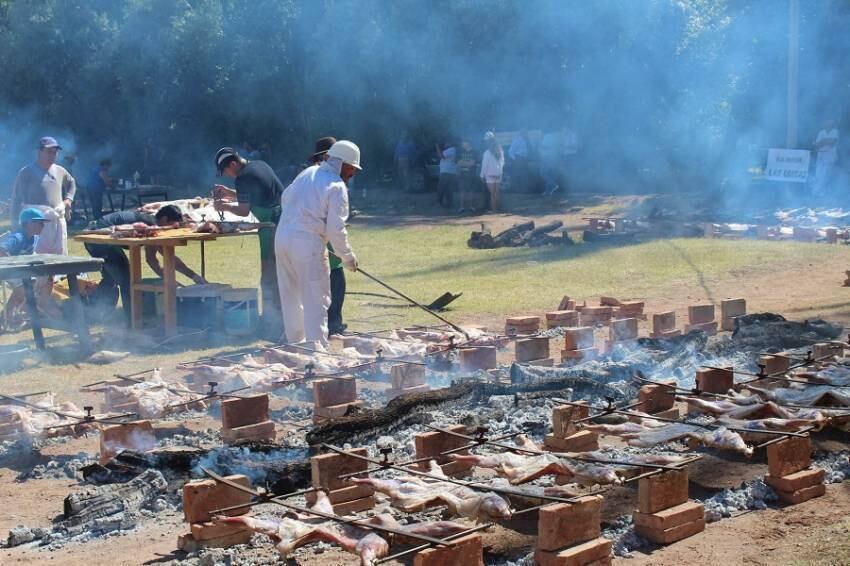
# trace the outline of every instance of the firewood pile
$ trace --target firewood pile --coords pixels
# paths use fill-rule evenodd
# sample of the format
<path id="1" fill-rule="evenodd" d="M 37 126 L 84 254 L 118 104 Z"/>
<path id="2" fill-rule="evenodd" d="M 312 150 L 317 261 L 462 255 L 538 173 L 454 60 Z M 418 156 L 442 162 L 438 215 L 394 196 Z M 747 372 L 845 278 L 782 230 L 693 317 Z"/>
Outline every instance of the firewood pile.
<path id="1" fill-rule="evenodd" d="M 555 221 L 536 227 L 534 220 L 514 225 L 508 229 L 493 235 L 490 230 L 483 225 L 481 231 L 473 231 L 467 243 L 469 247 L 480 249 L 491 249 L 505 247 L 537 247 L 547 245 L 570 245 L 574 243 L 561 221 Z"/>

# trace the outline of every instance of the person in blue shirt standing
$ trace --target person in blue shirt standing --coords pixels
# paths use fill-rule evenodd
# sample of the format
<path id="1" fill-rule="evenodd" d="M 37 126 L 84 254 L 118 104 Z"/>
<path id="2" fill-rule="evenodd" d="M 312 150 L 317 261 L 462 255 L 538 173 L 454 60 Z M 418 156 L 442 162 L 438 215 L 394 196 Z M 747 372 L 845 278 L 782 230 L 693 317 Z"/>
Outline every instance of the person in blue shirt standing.
<path id="1" fill-rule="evenodd" d="M 37 236 L 42 232 L 46 219 L 42 212 L 35 208 L 27 208 L 21 211 L 18 221 L 19 227 L 0 243 L 0 257 L 27 255 L 32 255 Z M 13 290 L 3 310 L 4 325 L 7 330 L 16 325 L 20 318 L 15 314 L 25 303 L 25 295 L 23 287 L 19 280 L 7 281 L 13 286 Z"/>
<path id="2" fill-rule="evenodd" d="M 97 220 L 103 216 L 102 209 L 103 198 L 105 191 L 113 189 L 113 180 L 109 175 L 109 171 L 112 165 L 111 159 L 103 159 L 99 164 L 91 173 L 87 181 L 86 188 L 86 197 L 90 202 L 90 206 L 92 210 L 92 219 Z"/>
<path id="3" fill-rule="evenodd" d="M 416 155 L 416 147 L 409 133 L 406 132 L 396 145 L 394 153 L 394 160 L 397 172 L 397 179 L 401 190 L 407 192 L 412 192 L 411 173 L 411 169 L 414 163 Z"/>

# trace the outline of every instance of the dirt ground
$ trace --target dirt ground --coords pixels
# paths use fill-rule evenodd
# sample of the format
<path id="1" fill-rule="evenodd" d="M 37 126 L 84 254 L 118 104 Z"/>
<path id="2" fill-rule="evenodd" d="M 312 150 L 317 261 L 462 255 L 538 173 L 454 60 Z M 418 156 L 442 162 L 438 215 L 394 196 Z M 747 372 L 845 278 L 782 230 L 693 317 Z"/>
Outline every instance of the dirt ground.
<path id="1" fill-rule="evenodd" d="M 850 564 L 850 483 L 828 486 L 826 496 L 794 507 L 744 513 L 708 526 L 705 532 L 665 548 L 657 548 L 646 554 L 637 553 L 633 559 L 617 559 L 616 564 L 644 565 L 807 564 Z M 685 318 L 687 305 L 730 297 L 746 297 L 749 312 L 777 312 L 796 320 L 819 317 L 850 327 L 850 288 L 840 286 L 846 266 L 816 264 L 812 261 L 775 273 L 758 265 L 715 276 L 698 278 L 694 285 L 680 285 L 677 281 L 655 289 L 651 296 L 618 298 L 646 301 L 646 312 L 675 310 L 680 320 Z M 81 544 L 73 542 L 57 552 L 21 547 L 0 550 L 0 564 L 59 564 L 75 566 L 93 563 L 114 564 L 157 564 L 183 555 L 175 552 L 177 535 L 187 530 L 180 514 L 160 514 L 155 523 L 148 521 L 145 528 Z M 32 458 L 0 462 L 0 499 L 4 504 L 0 519 L 0 535 L 16 525 L 47 526 L 62 510 L 62 498 L 78 487 L 73 480 L 38 479 L 19 482 L 20 474 L 49 459 L 71 459 L 81 452 L 92 454 L 98 451 L 96 435 L 45 448 Z M 34 367 L 0 379 L 0 393 L 51 388 L 61 400 L 99 404 L 100 396 L 80 392 L 80 385 L 114 375 L 156 366 L 172 369 L 176 363 L 223 350 L 217 346 L 192 352 L 166 351 L 153 356 L 134 356 L 110 366 L 71 365 Z M 568 226 L 581 226 L 581 210 L 568 211 L 556 205 L 551 213 L 536 207 L 513 214 L 444 218 L 438 221 L 467 224 L 473 229 L 483 220 L 498 229 L 531 217 L 537 220 L 568 216 Z M 355 564 L 353 557 L 334 550 L 297 562 L 305 564 Z M 493 552 L 512 543 L 507 530 L 485 533 L 485 543 Z M 457 322 L 483 325 L 497 330 L 505 320 L 471 315 Z M 218 427 L 216 419 L 200 419 L 178 424 L 193 428 Z M 410 221 L 413 209 L 399 208 L 398 216 Z M 553 293 L 553 310 L 560 298 Z M 55 372 L 61 372 L 63 379 L 58 384 Z M 238 345 L 249 349 L 252 342 Z M 423 218 L 425 223 L 439 220 Z M 373 212 L 365 206 L 366 216 Z M 627 508 L 627 498 L 621 502 Z"/>

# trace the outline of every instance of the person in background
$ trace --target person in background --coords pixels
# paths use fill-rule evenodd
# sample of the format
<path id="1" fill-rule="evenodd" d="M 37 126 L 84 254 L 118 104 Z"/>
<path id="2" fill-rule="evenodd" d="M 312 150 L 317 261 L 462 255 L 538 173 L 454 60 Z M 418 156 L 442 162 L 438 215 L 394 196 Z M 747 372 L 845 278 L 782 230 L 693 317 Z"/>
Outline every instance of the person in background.
<path id="1" fill-rule="evenodd" d="M 67 234 L 66 215 L 70 212 L 76 191 L 76 181 L 67 170 L 56 163 L 58 153 L 62 149 L 54 137 L 42 137 L 38 143 L 36 162 L 26 166 L 19 171 L 14 183 L 11 196 L 11 220 L 13 226 L 17 226 L 20 213 L 24 208 L 37 208 L 44 216 L 44 228 L 36 244 L 35 253 L 67 255 Z"/>
<path id="2" fill-rule="evenodd" d="M 453 139 L 449 138 L 443 145 L 436 145 L 436 151 L 439 161 L 438 203 L 445 208 L 451 208 L 453 200 L 453 193 L 457 191 L 458 179 L 457 152 L 456 143 Z"/>
<path id="3" fill-rule="evenodd" d="M 394 162 L 396 167 L 398 184 L 401 190 L 408 192 L 412 192 L 411 177 L 411 169 L 415 159 L 416 148 L 409 133 L 406 132 L 401 139 L 397 142 L 394 152 Z"/>
<path id="4" fill-rule="evenodd" d="M 561 153 L 561 135 L 557 132 L 549 132 L 544 135 L 540 144 L 540 174 L 544 182 L 544 195 L 551 195 L 560 190 L 558 166 Z"/>
<path id="5" fill-rule="evenodd" d="M 527 129 L 523 128 L 514 137 L 508 152 L 511 162 L 512 181 L 511 188 L 517 192 L 524 192 L 528 189 L 529 167 L 529 163 L 531 151 L 531 144 Z"/>
<path id="6" fill-rule="evenodd" d="M 229 212 L 244 217 L 251 213 L 261 222 L 277 224 L 280 214 L 279 200 L 284 188 L 282 183 L 269 165 L 262 161 L 245 159 L 231 147 L 223 147 L 216 153 L 215 160 L 218 175 L 234 178 L 235 190 L 219 184 L 214 186 L 215 208 L 221 212 Z M 258 230 L 259 237 L 261 272 L 260 285 L 262 293 L 261 335 L 270 340 L 276 340 L 282 332 L 274 243 L 275 228 L 269 227 Z"/>
<path id="7" fill-rule="evenodd" d="M 832 180 L 834 168 L 837 161 L 837 151 L 839 140 L 839 133 L 837 129 L 835 120 L 829 119 L 825 124 L 823 129 L 820 130 L 814 143 L 814 147 L 817 152 L 816 170 L 813 191 L 815 195 L 823 195 L 828 186 Z"/>
<path id="8" fill-rule="evenodd" d="M 130 266 L 125 252 L 119 246 L 86 243 L 85 248 L 92 257 L 104 259 L 101 282 L 90 298 L 96 304 L 115 308 L 119 289 L 125 317 L 128 327 L 131 321 Z M 149 226 L 171 226 L 183 223 L 183 214 L 176 205 L 167 205 L 162 207 L 153 215 L 134 210 L 118 211 L 103 216 L 90 222 L 86 229 L 92 230 L 137 223 L 143 223 Z M 162 277 L 163 271 L 156 254 L 161 253 L 161 249 L 153 246 L 144 246 L 146 262 L 158 277 Z M 175 270 L 199 285 L 207 282 L 190 268 L 180 258 L 175 257 Z"/>
<path id="9" fill-rule="evenodd" d="M 330 304 L 330 272 L 326 245 L 330 243 L 345 268 L 356 272 L 358 263 L 348 238 L 345 222 L 349 215 L 347 182 L 360 170 L 360 149 L 353 143 L 342 139 L 331 146 L 324 161 L 302 171 L 281 196 L 281 218 L 276 231 L 275 241 L 280 297 L 283 310 L 285 333 L 284 340 L 293 343 L 309 341 L 328 346 L 327 309 Z"/>
<path id="10" fill-rule="evenodd" d="M 330 277 L 330 291 L 331 301 L 327 311 L 329 335 L 340 335 L 346 330 L 347 325 L 343 323 L 342 310 L 344 302 L 346 289 L 346 281 L 342 261 L 338 256 L 334 254 L 332 245 L 328 242 Z M 310 159 L 310 165 L 319 165 L 327 158 L 327 153 L 336 141 L 335 137 L 322 137 L 316 141 L 313 154 Z"/>
<path id="11" fill-rule="evenodd" d="M 501 210 L 501 199 L 500 190 L 503 171 L 505 161 L 503 149 L 497 140 L 493 132 L 490 131 L 485 134 L 484 138 L 486 149 L 483 155 L 482 160 L 480 174 L 482 181 L 486 184 L 490 200 L 490 209 L 495 212 Z"/>
<path id="12" fill-rule="evenodd" d="M 18 228 L 7 236 L 0 244 L 0 257 L 27 255 L 32 255 L 35 245 L 35 241 L 44 228 L 45 218 L 41 211 L 35 208 L 27 208 L 21 211 L 18 221 Z M 4 320 L 3 326 L 7 330 L 18 327 L 21 321 L 18 311 L 25 305 L 25 295 L 23 286 L 19 280 L 9 280 L 8 283 L 14 288 L 4 308 L 3 314 Z"/>
<path id="13" fill-rule="evenodd" d="M 99 165 L 92 170 L 85 187 L 85 194 L 92 210 L 92 219 L 96 220 L 103 216 L 103 198 L 105 191 L 112 190 L 114 186 L 114 182 L 109 173 L 112 165 L 112 160 L 107 158 L 100 161 Z"/>
<path id="14" fill-rule="evenodd" d="M 457 162 L 458 170 L 458 183 L 460 206 L 459 213 L 474 212 L 474 207 L 468 206 L 468 199 L 473 192 L 478 182 L 477 169 L 477 156 L 471 143 L 467 140 L 463 140 L 460 145 L 460 149 Z"/>

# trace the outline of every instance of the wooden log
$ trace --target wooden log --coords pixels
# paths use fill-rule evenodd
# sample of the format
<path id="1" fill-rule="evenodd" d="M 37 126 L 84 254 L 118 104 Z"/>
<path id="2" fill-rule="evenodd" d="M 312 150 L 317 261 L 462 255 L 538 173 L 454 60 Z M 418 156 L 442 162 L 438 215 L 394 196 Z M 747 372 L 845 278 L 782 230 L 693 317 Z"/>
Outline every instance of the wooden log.
<path id="1" fill-rule="evenodd" d="M 114 484 L 92 487 L 81 492 L 68 495 L 64 501 L 64 519 L 60 525 L 70 530 L 80 526 L 93 524 L 96 520 L 129 511 L 137 511 L 154 498 L 166 493 L 167 482 L 160 471 L 152 469 L 148 469 L 132 480 L 123 484 Z"/>

